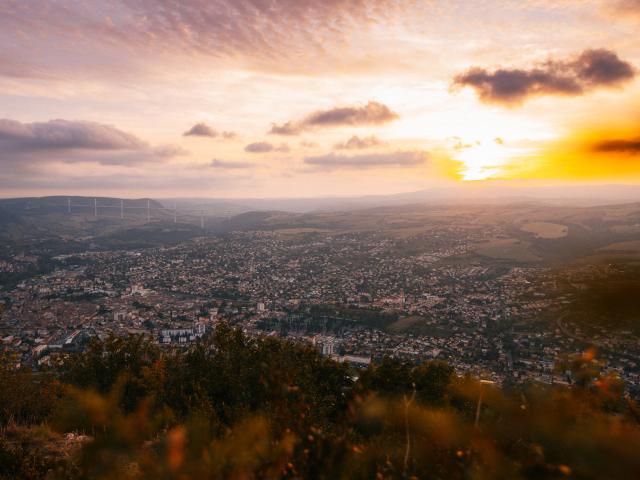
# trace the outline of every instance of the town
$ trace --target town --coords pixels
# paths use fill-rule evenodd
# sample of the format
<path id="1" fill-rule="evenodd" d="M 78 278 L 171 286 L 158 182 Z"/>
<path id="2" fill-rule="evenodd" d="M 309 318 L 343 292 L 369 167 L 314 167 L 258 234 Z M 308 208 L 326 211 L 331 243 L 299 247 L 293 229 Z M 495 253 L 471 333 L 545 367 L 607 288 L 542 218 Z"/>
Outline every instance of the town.
<path id="1" fill-rule="evenodd" d="M 488 261 L 472 254 L 481 234 L 444 226 L 427 234 L 396 238 L 373 231 L 363 232 L 248 231 L 203 237 L 169 246 L 124 250 L 99 250 L 57 255 L 51 259 L 55 266 L 47 273 L 36 274 L 0 291 L 2 348 L 17 353 L 18 362 L 36 369 L 48 368 L 64 352 L 82 350 L 92 336 L 144 334 L 166 348 L 181 348 L 197 340 L 222 321 L 238 327 L 251 335 L 274 335 L 314 345 L 321 353 L 359 368 L 386 355 L 421 362 L 434 359 L 446 361 L 461 375 L 467 373 L 501 384 L 528 382 L 559 383 L 571 382 L 571 378 L 557 368 L 559 360 L 568 354 L 577 353 L 595 345 L 606 370 L 622 377 L 631 393 L 638 393 L 640 349 L 630 332 L 586 336 L 579 325 L 564 320 L 562 308 L 571 302 L 571 295 L 558 284 L 577 284 L 600 273 L 602 267 L 588 266 L 558 269 L 540 264 Z M 2 271 L 21 272 L 38 259 L 36 253 L 29 256 L 18 255 L 0 265 Z"/>

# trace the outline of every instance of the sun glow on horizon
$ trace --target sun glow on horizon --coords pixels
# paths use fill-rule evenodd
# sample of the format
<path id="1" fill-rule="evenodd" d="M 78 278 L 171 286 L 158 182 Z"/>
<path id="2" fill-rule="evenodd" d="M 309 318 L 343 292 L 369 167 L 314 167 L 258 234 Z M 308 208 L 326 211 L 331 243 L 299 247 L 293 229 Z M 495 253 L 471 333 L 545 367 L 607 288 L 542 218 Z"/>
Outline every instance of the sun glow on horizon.
<path id="1" fill-rule="evenodd" d="M 471 144 L 462 145 L 454 156 L 455 159 L 461 163 L 460 178 L 464 181 L 477 181 L 500 177 L 503 173 L 506 166 L 513 162 L 515 158 L 531 154 L 531 149 L 527 148 L 508 146 L 499 138 L 481 140 Z"/>

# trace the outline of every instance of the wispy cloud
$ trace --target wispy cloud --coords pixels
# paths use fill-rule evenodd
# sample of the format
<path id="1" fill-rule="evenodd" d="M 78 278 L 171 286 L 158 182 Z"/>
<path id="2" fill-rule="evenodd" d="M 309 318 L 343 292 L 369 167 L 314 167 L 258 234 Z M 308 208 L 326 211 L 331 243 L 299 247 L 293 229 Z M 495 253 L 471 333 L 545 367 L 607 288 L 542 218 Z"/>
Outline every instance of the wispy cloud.
<path id="1" fill-rule="evenodd" d="M 70 52 L 78 59 L 84 57 L 74 45 L 92 46 L 104 52 L 128 52 L 154 57 L 171 54 L 180 56 L 233 59 L 242 56 L 248 62 L 279 66 L 281 62 L 274 61 L 288 59 L 294 61 L 325 52 L 328 44 L 344 41 L 356 25 L 365 26 L 388 17 L 405 8 L 396 0 L 180 0 L 115 0 L 108 2 L 93 0 L 69 0 L 62 3 L 42 0 L 26 2 L 18 0 L 3 1 L 0 29 L 20 48 L 24 39 L 57 39 L 46 46 L 49 50 L 68 57 Z M 34 71 L 30 65 L 10 69 L 11 74 L 28 74 Z M 125 71 L 127 61 L 122 61 L 120 70 Z M 111 59 L 124 59 L 110 54 Z M 77 62 L 69 62 L 72 67 Z"/>
<path id="2" fill-rule="evenodd" d="M 348 150 L 357 149 L 365 149 L 377 147 L 386 145 L 386 143 L 379 139 L 375 136 L 363 137 L 362 138 L 356 135 L 353 136 L 344 142 L 340 142 L 334 145 L 334 149 L 344 149 Z"/>
<path id="3" fill-rule="evenodd" d="M 223 169 L 248 169 L 254 167 L 254 164 L 249 162 L 233 161 L 228 161 L 216 159 L 211 161 L 210 166 L 214 168 Z"/>
<path id="4" fill-rule="evenodd" d="M 392 166 L 397 167 L 410 167 L 420 165 L 426 163 L 429 159 L 429 153 L 421 151 L 407 151 L 403 152 L 372 154 L 365 154 L 350 156 L 332 153 L 326 155 L 305 157 L 304 164 L 326 169 L 352 168 L 363 168 L 386 167 Z"/>
<path id="5" fill-rule="evenodd" d="M 284 143 L 277 146 L 272 144 L 268 142 L 255 142 L 245 146 L 244 151 L 250 153 L 259 153 L 280 152 L 285 153 L 291 151 L 288 145 Z"/>
<path id="6" fill-rule="evenodd" d="M 298 121 L 290 121 L 280 125 L 273 124 L 269 133 L 281 135 L 296 135 L 308 130 L 341 126 L 361 126 L 382 125 L 398 119 L 399 115 L 384 104 L 374 101 L 369 101 L 366 105 L 339 107 L 326 110 L 317 111 L 310 114 L 303 119 Z"/>

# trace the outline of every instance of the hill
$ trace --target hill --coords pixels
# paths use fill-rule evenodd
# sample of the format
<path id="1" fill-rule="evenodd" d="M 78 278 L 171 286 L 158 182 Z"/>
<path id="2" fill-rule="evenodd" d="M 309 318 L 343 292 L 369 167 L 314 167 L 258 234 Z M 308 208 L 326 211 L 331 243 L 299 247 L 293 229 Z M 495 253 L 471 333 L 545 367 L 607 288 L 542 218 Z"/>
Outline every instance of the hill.
<path id="1" fill-rule="evenodd" d="M 7 199 L 0 199 L 0 225 L 5 226 L 0 232 L 0 237 L 10 253 L 35 250 L 44 250 L 57 254 L 96 248 L 138 248 L 163 245 L 188 240 L 203 233 L 192 213 L 174 224 L 174 212 L 156 200 L 144 198 L 136 199 L 125 199 L 110 197 L 51 196 Z"/>
<path id="2" fill-rule="evenodd" d="M 446 239 L 467 240 L 471 248 L 467 255 L 491 264 L 510 263 L 561 263 L 571 261 L 599 262 L 640 260 L 640 203 L 588 207 L 548 205 L 539 203 L 523 202 L 500 205 L 494 204 L 447 204 L 421 203 L 350 210 L 298 213 L 275 210 L 251 211 L 229 216 L 217 216 L 208 211 L 166 208 L 162 203 L 148 199 L 134 199 L 71 197 L 44 197 L 0 200 L 0 236 L 14 253 L 46 246 L 52 253 L 93 248 L 136 248 L 167 245 L 190 240 L 203 235 L 217 235 L 237 231 L 268 231 L 280 236 L 287 242 L 317 236 L 372 234 L 389 238 L 402 244 L 402 254 L 418 255 L 428 250 L 427 246 Z"/>

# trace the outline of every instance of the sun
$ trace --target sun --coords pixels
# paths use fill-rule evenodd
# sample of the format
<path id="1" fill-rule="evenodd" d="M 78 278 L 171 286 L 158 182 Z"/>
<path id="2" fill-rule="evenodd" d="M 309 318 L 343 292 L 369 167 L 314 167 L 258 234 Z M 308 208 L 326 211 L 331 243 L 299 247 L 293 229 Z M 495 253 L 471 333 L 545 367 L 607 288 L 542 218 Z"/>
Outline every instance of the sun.
<path id="1" fill-rule="evenodd" d="M 501 138 L 494 138 L 492 139 L 486 139 L 464 144 L 458 147 L 458 151 L 454 154 L 454 158 L 462 164 L 460 173 L 462 181 L 473 181 L 484 180 L 499 177 L 504 171 L 504 167 L 523 154 L 522 149 L 509 146 Z"/>

